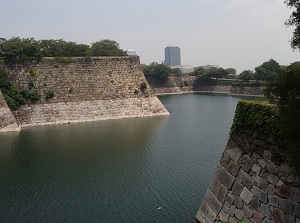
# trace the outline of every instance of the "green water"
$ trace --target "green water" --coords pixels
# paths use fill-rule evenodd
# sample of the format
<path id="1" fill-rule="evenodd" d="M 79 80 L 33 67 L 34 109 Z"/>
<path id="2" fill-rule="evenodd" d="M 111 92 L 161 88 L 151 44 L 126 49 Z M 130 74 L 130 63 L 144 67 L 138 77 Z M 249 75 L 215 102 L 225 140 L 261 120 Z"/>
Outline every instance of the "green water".
<path id="1" fill-rule="evenodd" d="M 0 134 L 0 222 L 97 222 L 112 223 L 175 222 L 181 223 L 188 222 L 194 222 L 194 218 L 208 184 L 226 144 L 236 105 L 239 99 L 234 97 L 188 94 L 190 95 L 179 95 L 161 96 L 160 99 L 170 112 L 170 116 L 140 118 L 104 121 L 30 128 L 23 129 L 18 133 L 10 133 Z"/>

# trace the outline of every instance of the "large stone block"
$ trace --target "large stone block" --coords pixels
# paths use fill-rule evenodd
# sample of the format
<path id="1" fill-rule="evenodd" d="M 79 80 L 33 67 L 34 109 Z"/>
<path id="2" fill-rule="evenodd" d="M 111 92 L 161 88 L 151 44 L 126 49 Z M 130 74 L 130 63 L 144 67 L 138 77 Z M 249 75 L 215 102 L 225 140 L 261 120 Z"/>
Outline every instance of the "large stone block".
<path id="1" fill-rule="evenodd" d="M 220 165 L 219 165 L 216 171 L 215 178 L 220 181 L 223 185 L 229 189 L 230 189 L 235 179 L 234 178 L 227 170 Z"/>
<path id="2" fill-rule="evenodd" d="M 244 187 L 240 195 L 241 199 L 247 204 L 249 204 L 253 197 L 253 194 L 245 187 Z"/>
<path id="3" fill-rule="evenodd" d="M 205 199 L 207 203 L 211 208 L 217 216 L 220 211 L 222 207 L 222 205 L 216 197 L 210 190 L 209 188 L 206 192 L 205 196 L 204 197 L 204 201 Z"/>

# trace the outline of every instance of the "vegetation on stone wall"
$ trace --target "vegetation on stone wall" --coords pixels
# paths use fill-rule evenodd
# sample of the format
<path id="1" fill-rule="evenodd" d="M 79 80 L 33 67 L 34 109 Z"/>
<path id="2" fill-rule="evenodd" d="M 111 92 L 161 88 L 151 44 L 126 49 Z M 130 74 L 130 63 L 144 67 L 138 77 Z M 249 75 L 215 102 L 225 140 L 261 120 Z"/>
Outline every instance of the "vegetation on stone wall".
<path id="1" fill-rule="evenodd" d="M 281 131 L 279 125 L 279 116 L 276 109 L 276 106 L 265 102 L 241 101 L 239 101 L 236 110 L 233 122 L 231 129 L 231 134 L 238 133 L 243 133 L 248 130 L 255 131 L 264 135 L 269 136 L 275 139 L 281 139 Z"/>
<path id="2" fill-rule="evenodd" d="M 43 57 L 56 57 L 60 58 L 69 57 L 101 56 L 126 56 L 127 54 L 123 50 L 119 48 L 119 44 L 115 41 L 111 40 L 101 40 L 91 44 L 91 46 L 84 44 L 80 44 L 73 42 L 68 42 L 61 39 L 57 40 L 49 39 L 51 40 L 36 40 L 33 38 L 26 38 L 14 37 L 7 40 L 3 38 L 0 38 L 0 60 L 2 60 L 6 63 L 10 63 L 30 61 L 41 61 Z M 64 59 L 58 59 L 58 62 L 71 62 Z"/>
<path id="3" fill-rule="evenodd" d="M 0 89 L 2 92 L 5 100 L 8 105 L 12 110 L 16 110 L 23 104 L 24 104 L 27 99 L 32 100 L 30 101 L 35 101 L 39 100 L 40 97 L 37 91 L 33 91 L 31 90 L 34 84 L 33 81 L 29 81 L 28 87 L 29 89 L 23 88 L 25 89 L 19 89 L 17 85 L 12 83 L 9 79 L 9 71 L 4 69 L 0 69 Z"/>

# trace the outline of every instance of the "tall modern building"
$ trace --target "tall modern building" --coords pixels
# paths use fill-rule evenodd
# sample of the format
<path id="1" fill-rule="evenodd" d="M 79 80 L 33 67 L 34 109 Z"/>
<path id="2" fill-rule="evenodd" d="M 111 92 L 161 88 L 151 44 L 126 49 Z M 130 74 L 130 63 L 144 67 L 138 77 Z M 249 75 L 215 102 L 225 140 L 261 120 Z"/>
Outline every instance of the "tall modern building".
<path id="1" fill-rule="evenodd" d="M 181 64 L 180 49 L 179 47 L 169 46 L 165 48 L 165 65 L 170 66 L 182 65 Z"/>

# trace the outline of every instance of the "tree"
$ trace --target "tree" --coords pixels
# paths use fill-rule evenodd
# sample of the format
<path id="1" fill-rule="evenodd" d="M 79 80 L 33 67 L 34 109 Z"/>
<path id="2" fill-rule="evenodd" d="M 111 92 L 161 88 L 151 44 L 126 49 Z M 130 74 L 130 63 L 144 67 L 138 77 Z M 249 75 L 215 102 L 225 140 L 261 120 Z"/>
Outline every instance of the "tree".
<path id="1" fill-rule="evenodd" d="M 252 71 L 248 70 L 244 70 L 244 71 L 240 73 L 238 78 L 244 81 L 248 81 L 254 79 L 254 75 Z"/>
<path id="2" fill-rule="evenodd" d="M 236 75 L 236 69 L 232 68 L 227 68 L 226 71 L 227 71 L 229 75 Z"/>
<path id="3" fill-rule="evenodd" d="M 124 51 L 119 48 L 119 44 L 116 41 L 105 39 L 104 40 L 98 41 L 92 44 L 91 49 L 93 55 L 96 56 L 124 56 L 128 55 Z"/>
<path id="4" fill-rule="evenodd" d="M 158 64 L 157 62 L 153 62 L 148 66 L 146 66 L 143 70 L 143 71 L 145 75 L 150 75 L 158 77 L 161 79 L 166 79 L 171 73 L 171 68 L 163 64 Z"/>
<path id="5" fill-rule="evenodd" d="M 194 75 L 198 77 L 199 78 L 204 78 L 206 73 L 206 71 L 203 67 L 199 67 L 194 71 Z"/>
<path id="6" fill-rule="evenodd" d="M 268 81 L 275 80 L 278 75 L 278 74 L 281 69 L 281 67 L 278 62 L 273 59 L 268 60 L 270 61 L 265 62 L 261 65 L 255 68 L 255 71 L 254 76 L 255 80 L 259 80 Z"/>
<path id="7" fill-rule="evenodd" d="M 266 97 L 271 101 L 277 103 L 280 117 L 280 128 L 282 131 L 282 138 L 293 160 L 294 165 L 296 172 L 300 175 L 300 115 L 300 62 L 295 62 L 289 66 L 279 72 L 279 76 L 275 80 L 270 82 L 267 87 L 265 93 Z"/>
<path id="8" fill-rule="evenodd" d="M 172 74 L 177 75 L 182 75 L 182 71 L 178 68 L 174 68 L 172 69 L 171 70 Z"/>
<path id="9" fill-rule="evenodd" d="M 293 8 L 294 8 L 294 10 L 289 18 L 285 23 L 285 25 L 290 26 L 295 26 L 295 30 L 294 30 L 292 38 L 290 42 L 292 48 L 295 50 L 297 49 L 300 50 L 300 4 L 299 0 L 285 0 L 285 3 L 288 7 Z"/>
<path id="10" fill-rule="evenodd" d="M 39 49 L 38 42 L 34 38 L 30 38 L 22 39 L 18 37 L 14 37 L 6 41 L 2 39 L 0 42 L 0 46 L 2 57 L 4 58 L 4 62 L 9 63 L 20 62 L 36 60 L 39 61 L 41 60 L 42 56 Z"/>

